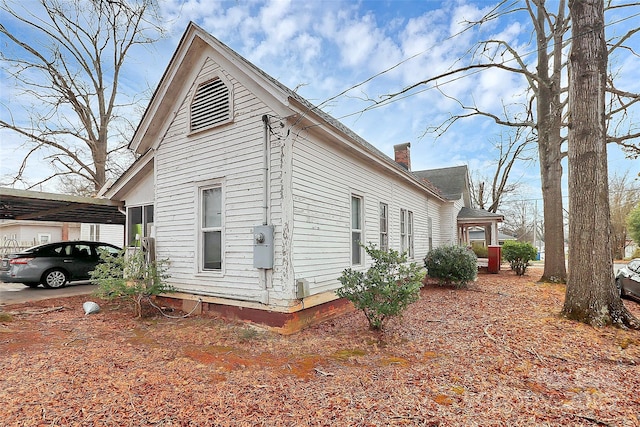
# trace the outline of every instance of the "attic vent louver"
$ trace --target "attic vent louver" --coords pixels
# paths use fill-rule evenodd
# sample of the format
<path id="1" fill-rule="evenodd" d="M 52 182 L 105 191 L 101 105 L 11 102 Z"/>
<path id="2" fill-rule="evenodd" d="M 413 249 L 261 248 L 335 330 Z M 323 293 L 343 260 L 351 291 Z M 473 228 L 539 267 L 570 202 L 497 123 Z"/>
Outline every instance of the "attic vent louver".
<path id="1" fill-rule="evenodd" d="M 225 84 L 219 77 L 208 81 L 199 85 L 197 89 L 191 105 L 191 120 L 190 118 L 191 131 L 198 131 L 230 120 L 230 115 L 231 111 L 230 94 L 229 90 Z"/>

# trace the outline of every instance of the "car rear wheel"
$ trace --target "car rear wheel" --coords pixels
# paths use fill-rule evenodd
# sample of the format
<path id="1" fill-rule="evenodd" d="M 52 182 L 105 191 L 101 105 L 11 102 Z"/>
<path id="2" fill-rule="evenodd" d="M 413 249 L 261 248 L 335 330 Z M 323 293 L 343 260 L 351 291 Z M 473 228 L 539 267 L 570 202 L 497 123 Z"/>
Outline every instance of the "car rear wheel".
<path id="1" fill-rule="evenodd" d="M 43 276 L 42 281 L 43 286 L 47 288 L 60 288 L 65 286 L 67 282 L 67 276 L 65 272 L 59 269 L 48 270 Z"/>
<path id="2" fill-rule="evenodd" d="M 27 283 L 23 283 L 24 285 L 29 287 L 32 288 L 36 288 L 40 285 L 39 284 L 38 282 L 29 282 Z"/>
<path id="3" fill-rule="evenodd" d="M 623 293 L 622 291 L 622 287 L 621 280 L 620 279 L 616 279 L 615 282 L 618 296 L 622 297 Z"/>

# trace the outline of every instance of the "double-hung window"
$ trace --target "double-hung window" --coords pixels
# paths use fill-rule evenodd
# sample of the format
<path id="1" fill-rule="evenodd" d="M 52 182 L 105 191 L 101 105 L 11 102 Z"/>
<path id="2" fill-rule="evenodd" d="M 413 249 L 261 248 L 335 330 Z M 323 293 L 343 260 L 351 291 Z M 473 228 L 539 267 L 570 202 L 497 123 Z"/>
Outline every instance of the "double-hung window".
<path id="1" fill-rule="evenodd" d="M 222 197 L 222 186 L 213 186 L 200 189 L 201 209 L 201 246 L 202 250 L 201 257 L 201 269 L 205 271 L 213 271 L 222 269 L 223 254 L 222 247 L 223 238 Z"/>
<path id="2" fill-rule="evenodd" d="M 352 195 L 351 200 L 351 261 L 352 265 L 361 265 L 363 257 L 363 248 L 361 247 L 363 228 L 362 197 Z"/>
<path id="3" fill-rule="evenodd" d="M 380 203 L 380 249 L 384 251 L 388 251 L 389 247 L 388 240 L 388 205 L 384 203 Z"/>
<path id="4" fill-rule="evenodd" d="M 407 231 L 408 247 L 407 245 L 408 256 L 409 260 L 414 258 L 414 241 L 413 218 L 413 212 L 408 210 L 407 225 Z"/>
<path id="5" fill-rule="evenodd" d="M 431 217 L 429 217 L 428 220 L 428 246 L 430 252 L 433 248 L 433 222 Z"/>
<path id="6" fill-rule="evenodd" d="M 400 252 L 403 253 L 407 250 L 407 230 L 406 226 L 407 214 L 406 216 L 407 211 L 404 209 L 400 209 L 400 242 L 401 246 L 400 248 Z"/>
<path id="7" fill-rule="evenodd" d="M 100 241 L 100 225 L 98 224 L 90 224 L 89 227 L 89 240 L 92 241 Z"/>
<path id="8" fill-rule="evenodd" d="M 414 240 L 413 217 L 413 212 L 405 209 L 400 209 L 400 230 L 401 252 L 402 253 L 406 252 L 409 259 L 414 258 Z"/>

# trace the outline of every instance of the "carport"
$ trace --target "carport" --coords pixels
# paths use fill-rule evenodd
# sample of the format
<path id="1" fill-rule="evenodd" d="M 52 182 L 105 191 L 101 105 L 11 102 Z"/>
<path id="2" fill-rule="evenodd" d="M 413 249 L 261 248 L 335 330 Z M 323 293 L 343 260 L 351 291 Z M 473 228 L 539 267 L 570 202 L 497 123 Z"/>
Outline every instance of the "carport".
<path id="1" fill-rule="evenodd" d="M 126 218 L 122 210 L 122 203 L 106 199 L 74 196 L 70 195 L 4 188 L 0 187 L 0 220 L 25 220 L 105 224 L 125 224 Z"/>
<path id="2" fill-rule="evenodd" d="M 122 210 L 122 203 L 106 199 L 83 197 L 52 193 L 13 189 L 0 187 L 0 220 L 23 220 L 98 224 L 110 224 L 125 225 L 126 217 Z M 26 302 L 46 298 L 85 294 L 93 292 L 93 287 L 86 285 L 75 286 L 43 292 L 16 284 L 0 284 L 0 307 L 5 304 Z"/>

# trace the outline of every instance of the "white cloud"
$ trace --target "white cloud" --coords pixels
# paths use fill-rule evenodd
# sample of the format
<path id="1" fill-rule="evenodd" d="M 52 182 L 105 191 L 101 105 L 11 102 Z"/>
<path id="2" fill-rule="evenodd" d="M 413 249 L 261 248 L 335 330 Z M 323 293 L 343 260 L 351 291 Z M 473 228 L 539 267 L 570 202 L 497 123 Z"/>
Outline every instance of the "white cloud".
<path id="1" fill-rule="evenodd" d="M 472 48 L 478 40 L 493 38 L 508 41 L 520 52 L 531 51 L 529 18 L 489 21 L 469 29 L 469 22 L 477 21 L 496 5 L 484 1 L 398 2 L 332 0 L 328 1 L 196 0 L 164 0 L 159 3 L 170 38 L 156 44 L 156 52 L 138 51 L 123 82 L 132 91 L 139 93 L 145 85 L 143 78 L 154 88 L 189 20 L 193 21 L 254 64 L 293 89 L 300 85 L 298 92 L 312 102 L 320 103 L 390 67 L 397 67 L 338 98 L 324 108 L 335 117 L 360 112 L 372 103 L 366 99 L 398 91 L 409 85 L 470 63 Z M 413 163 L 416 168 L 438 167 L 464 163 L 470 159 L 479 166 L 486 165 L 493 153 L 486 141 L 501 130 L 486 119 L 461 120 L 434 144 L 432 135 L 423 136 L 427 127 L 440 124 L 451 115 L 459 112 L 459 102 L 443 96 L 432 84 L 418 87 L 406 98 L 398 99 L 386 106 L 346 117 L 343 122 L 391 156 L 393 143 L 412 142 Z M 454 76 L 438 80 L 441 90 L 449 96 L 497 113 L 502 112 L 502 103 L 520 102 L 526 84 L 521 77 L 504 72 L 485 71 L 463 78 Z M 635 83 L 633 72 L 639 67 L 627 57 L 618 59 L 625 81 Z"/>

